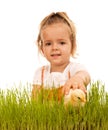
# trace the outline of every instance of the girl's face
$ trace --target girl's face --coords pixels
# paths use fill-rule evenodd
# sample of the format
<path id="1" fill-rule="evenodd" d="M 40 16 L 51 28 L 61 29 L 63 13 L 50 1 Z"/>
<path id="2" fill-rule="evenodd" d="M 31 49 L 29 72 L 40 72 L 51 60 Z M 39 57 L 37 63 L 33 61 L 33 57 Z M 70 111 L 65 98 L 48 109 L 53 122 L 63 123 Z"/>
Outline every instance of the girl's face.
<path id="1" fill-rule="evenodd" d="M 43 43 L 42 50 L 42 51 L 47 60 L 51 63 L 51 66 L 56 66 L 67 65 L 69 62 L 70 57 L 71 53 L 71 48 L 72 48 L 71 44 L 70 35 L 70 30 L 68 26 L 66 24 L 62 23 L 56 23 L 51 25 L 50 25 L 46 27 L 43 30 L 42 28 L 41 37 Z"/>

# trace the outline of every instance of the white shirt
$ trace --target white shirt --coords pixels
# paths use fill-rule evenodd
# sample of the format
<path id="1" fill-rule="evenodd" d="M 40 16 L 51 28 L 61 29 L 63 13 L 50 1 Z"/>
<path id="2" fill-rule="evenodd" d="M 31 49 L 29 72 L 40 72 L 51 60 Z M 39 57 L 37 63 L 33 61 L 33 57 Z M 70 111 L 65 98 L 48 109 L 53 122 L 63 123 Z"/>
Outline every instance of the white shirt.
<path id="1" fill-rule="evenodd" d="M 86 70 L 85 66 L 81 64 L 77 63 L 70 62 L 66 67 L 63 72 L 50 72 L 50 65 L 46 65 L 44 68 L 43 75 L 43 85 L 45 88 L 54 87 L 58 88 L 59 87 L 64 85 L 65 83 L 69 78 L 68 74 L 70 73 L 70 77 L 72 77 L 75 73 L 79 71 Z M 42 83 L 42 68 L 44 67 L 41 67 L 37 69 L 34 75 L 33 84 L 37 85 L 41 85 Z"/>

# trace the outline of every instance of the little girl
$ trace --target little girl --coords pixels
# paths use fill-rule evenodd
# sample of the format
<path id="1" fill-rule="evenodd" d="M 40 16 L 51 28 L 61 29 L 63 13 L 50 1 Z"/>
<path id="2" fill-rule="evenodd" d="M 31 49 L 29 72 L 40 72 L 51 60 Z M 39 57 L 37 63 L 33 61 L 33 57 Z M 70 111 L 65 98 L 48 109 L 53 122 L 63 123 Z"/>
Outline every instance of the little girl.
<path id="1" fill-rule="evenodd" d="M 35 73 L 33 81 L 33 86 L 32 93 L 35 97 L 35 92 L 43 86 L 45 88 L 53 88 L 51 87 L 60 88 L 62 85 L 62 91 L 61 91 L 63 95 L 68 95 L 71 88 L 72 89 L 81 89 L 85 94 L 86 92 L 86 88 L 90 81 L 90 76 L 88 72 L 84 66 L 78 63 L 77 63 L 70 61 L 70 56 L 74 57 L 76 50 L 77 47 L 76 42 L 76 32 L 74 24 L 69 18 L 65 12 L 55 12 L 57 13 L 52 13 L 47 16 L 42 20 L 40 24 L 40 28 L 37 40 L 38 49 L 49 62 L 51 64 L 44 66 L 43 66 L 37 69 Z"/>

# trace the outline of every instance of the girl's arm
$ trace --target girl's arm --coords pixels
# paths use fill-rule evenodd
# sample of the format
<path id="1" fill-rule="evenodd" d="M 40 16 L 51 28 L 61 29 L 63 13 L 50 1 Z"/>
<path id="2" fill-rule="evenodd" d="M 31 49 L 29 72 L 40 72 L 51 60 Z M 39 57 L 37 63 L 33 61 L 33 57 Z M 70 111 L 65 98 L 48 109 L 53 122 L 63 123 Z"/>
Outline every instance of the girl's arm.
<path id="1" fill-rule="evenodd" d="M 76 88 L 83 90 L 86 94 L 86 88 L 89 83 L 90 83 L 91 79 L 89 73 L 86 71 L 80 71 L 78 72 L 67 81 L 64 86 L 64 93 L 67 94 L 68 94 L 70 89 L 72 88 L 73 89 L 78 89 Z"/>

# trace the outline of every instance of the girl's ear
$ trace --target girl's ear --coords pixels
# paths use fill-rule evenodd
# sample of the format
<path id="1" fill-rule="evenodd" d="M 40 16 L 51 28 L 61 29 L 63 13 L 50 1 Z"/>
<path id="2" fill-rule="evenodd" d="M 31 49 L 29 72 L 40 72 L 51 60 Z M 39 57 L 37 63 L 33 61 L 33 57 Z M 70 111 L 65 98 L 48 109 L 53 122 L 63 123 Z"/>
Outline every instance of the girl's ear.
<path id="1" fill-rule="evenodd" d="M 43 56 L 45 56 L 44 53 L 43 47 L 41 47 L 41 52 Z"/>
<path id="2" fill-rule="evenodd" d="M 44 53 L 43 48 L 41 46 L 41 51 L 43 55 Z"/>

